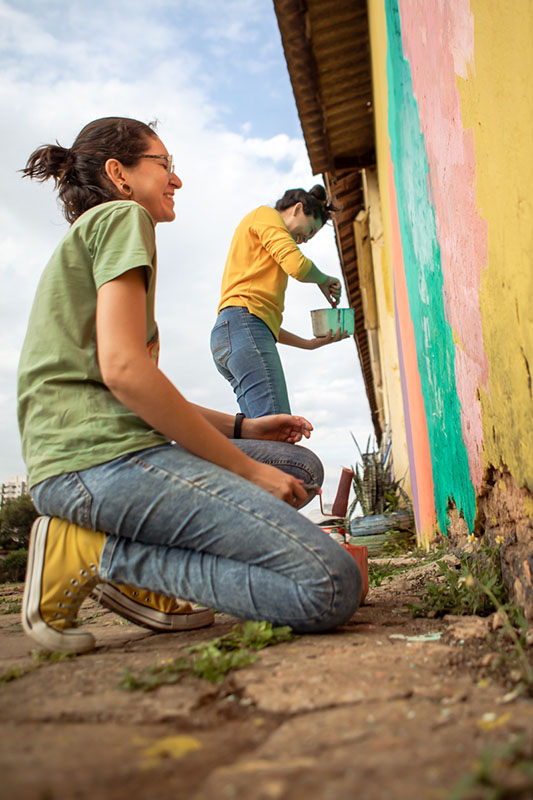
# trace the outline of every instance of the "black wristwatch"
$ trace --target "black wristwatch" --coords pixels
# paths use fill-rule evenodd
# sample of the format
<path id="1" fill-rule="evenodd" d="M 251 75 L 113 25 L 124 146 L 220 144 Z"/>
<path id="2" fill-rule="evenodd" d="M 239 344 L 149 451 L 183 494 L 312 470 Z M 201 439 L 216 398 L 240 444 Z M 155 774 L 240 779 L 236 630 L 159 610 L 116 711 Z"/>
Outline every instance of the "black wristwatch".
<path id="1" fill-rule="evenodd" d="M 235 418 L 233 437 L 235 439 L 241 439 L 241 430 L 243 421 L 246 416 L 244 413 L 236 413 Z"/>

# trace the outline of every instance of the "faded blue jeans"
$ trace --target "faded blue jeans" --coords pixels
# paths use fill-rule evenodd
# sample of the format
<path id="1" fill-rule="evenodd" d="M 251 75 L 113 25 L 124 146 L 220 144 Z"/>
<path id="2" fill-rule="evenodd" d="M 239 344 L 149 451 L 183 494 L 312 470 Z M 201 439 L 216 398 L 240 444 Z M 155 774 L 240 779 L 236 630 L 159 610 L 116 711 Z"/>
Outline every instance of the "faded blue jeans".
<path id="1" fill-rule="evenodd" d="M 232 386 L 241 411 L 248 417 L 252 418 L 279 413 L 291 413 L 286 384 L 275 337 L 267 325 L 258 317 L 252 314 L 244 307 L 226 307 L 219 314 L 211 334 L 211 352 L 218 371 Z"/>
<path id="2" fill-rule="evenodd" d="M 297 632 L 322 632 L 346 622 L 357 609 L 362 587 L 359 569 L 351 556 L 325 533 L 289 505 L 237 475 L 189 453 L 180 446 L 170 444 L 132 453 L 89 469 L 48 478 L 31 489 L 38 512 L 67 519 L 85 527 L 107 532 L 98 572 L 105 581 L 147 589 L 199 603 L 243 619 L 267 620 L 277 625 L 289 625 Z M 322 467 L 317 457 L 308 449 L 291 444 L 239 439 L 235 444 L 256 460 L 274 464 L 307 482 L 322 482 Z"/>

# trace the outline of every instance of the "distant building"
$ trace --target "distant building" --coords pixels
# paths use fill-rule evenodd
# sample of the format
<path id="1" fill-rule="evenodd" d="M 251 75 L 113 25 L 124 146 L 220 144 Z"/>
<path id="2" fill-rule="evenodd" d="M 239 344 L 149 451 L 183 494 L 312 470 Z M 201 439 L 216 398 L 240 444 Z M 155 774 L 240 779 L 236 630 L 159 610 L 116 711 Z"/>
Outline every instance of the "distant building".
<path id="1" fill-rule="evenodd" d="M 16 476 L 11 476 L 4 482 L 0 484 L 1 489 L 0 498 L 0 506 L 1 508 L 6 500 L 13 499 L 28 493 L 28 475 L 14 475 Z"/>

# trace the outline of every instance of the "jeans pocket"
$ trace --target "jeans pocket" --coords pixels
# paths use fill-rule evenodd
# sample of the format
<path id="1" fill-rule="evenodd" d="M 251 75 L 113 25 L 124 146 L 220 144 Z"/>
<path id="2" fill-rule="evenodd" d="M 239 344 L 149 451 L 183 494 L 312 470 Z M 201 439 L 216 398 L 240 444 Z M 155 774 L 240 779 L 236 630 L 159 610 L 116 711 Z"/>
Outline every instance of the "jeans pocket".
<path id="1" fill-rule="evenodd" d="M 216 323 L 211 333 L 211 338 L 210 342 L 211 350 L 215 363 L 226 368 L 227 361 L 232 352 L 229 329 L 229 324 L 227 320 L 223 320 Z"/>
<path id="2" fill-rule="evenodd" d="M 65 473 L 44 480 L 32 488 L 31 495 L 36 508 L 40 514 L 60 517 L 85 527 L 93 528 L 91 515 L 92 503 L 92 496 L 77 472 Z"/>

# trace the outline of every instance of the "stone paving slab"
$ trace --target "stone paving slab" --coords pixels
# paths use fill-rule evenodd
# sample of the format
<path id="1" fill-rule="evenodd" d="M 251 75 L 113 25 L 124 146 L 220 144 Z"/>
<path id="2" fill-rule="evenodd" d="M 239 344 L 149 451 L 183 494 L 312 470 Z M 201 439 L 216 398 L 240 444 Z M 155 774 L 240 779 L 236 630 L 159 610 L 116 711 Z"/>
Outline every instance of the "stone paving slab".
<path id="1" fill-rule="evenodd" d="M 406 599 L 417 595 L 404 573 L 397 580 L 370 592 L 369 601 L 340 631 L 319 636 L 308 636 L 259 652 L 256 664 L 228 675 L 221 686 L 191 677 L 149 693 L 125 691 L 118 685 L 125 668 L 134 672 L 183 654 L 187 648 L 224 634 L 237 622 L 217 613 L 213 627 L 176 634 L 156 634 L 132 625 L 90 601 L 81 612 L 98 645 L 90 654 L 54 662 L 35 662 L 33 643 L 22 633 L 17 613 L 0 616 L 0 673 L 16 666 L 33 669 L 16 680 L 0 685 L 0 715 L 3 722 L 0 770 L 3 797 L 15 800 L 215 800 L 244 797 L 248 800 L 389 800 L 445 800 L 455 782 L 469 771 L 488 747 L 500 748 L 521 741 L 533 743 L 533 703 L 523 697 L 509 701 L 509 688 L 480 674 L 484 644 L 476 625 L 462 626 L 473 633 L 472 643 L 450 635 L 455 621 L 413 619 L 402 611 Z M 523 779 L 518 770 L 505 772 L 506 785 Z M 416 582 L 424 579 L 417 567 Z"/>

